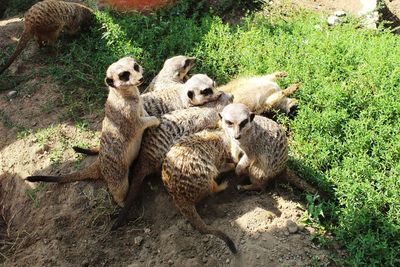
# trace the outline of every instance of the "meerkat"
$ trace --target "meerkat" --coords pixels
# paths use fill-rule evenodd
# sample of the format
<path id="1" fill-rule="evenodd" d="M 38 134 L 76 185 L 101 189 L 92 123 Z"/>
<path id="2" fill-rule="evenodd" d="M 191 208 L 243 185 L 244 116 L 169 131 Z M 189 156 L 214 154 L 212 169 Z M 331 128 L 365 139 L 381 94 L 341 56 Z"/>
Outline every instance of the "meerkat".
<path id="1" fill-rule="evenodd" d="M 152 116 L 148 116 L 144 110 L 138 87 L 143 81 L 142 68 L 132 57 L 125 57 L 110 65 L 107 70 L 105 81 L 109 89 L 109 93 L 105 106 L 105 117 L 102 124 L 99 155 L 96 161 L 88 167 L 80 171 L 60 176 L 30 176 L 25 179 L 31 182 L 38 182 L 38 181 L 63 183 L 82 180 L 104 179 L 115 201 L 118 205 L 123 206 L 123 202 L 129 187 L 129 181 L 128 176 L 129 170 L 129 166 L 138 155 L 144 130 L 150 127 L 157 126 L 160 122 L 158 118 Z"/>
<path id="2" fill-rule="evenodd" d="M 245 174 L 249 176 L 251 184 L 238 186 L 239 191 L 254 190 L 263 189 L 273 178 L 278 177 L 285 179 L 293 185 L 303 190 L 313 193 L 317 193 L 316 189 L 300 178 L 287 168 L 288 154 L 288 144 L 286 134 L 280 125 L 272 120 L 253 114 L 246 105 L 239 103 L 234 103 L 226 106 L 220 114 L 221 121 L 220 125 L 231 142 L 231 157 L 236 164 L 235 173 L 240 176 Z"/>
<path id="3" fill-rule="evenodd" d="M 171 146 L 183 137 L 207 128 L 217 128 L 219 121 L 219 112 L 227 105 L 232 102 L 233 98 L 231 94 L 222 93 L 216 101 L 210 102 L 200 107 L 193 107 L 183 110 L 178 110 L 165 115 L 161 117 L 161 124 L 157 127 L 148 129 L 143 137 L 141 149 L 138 157 L 131 169 L 130 175 L 132 179 L 129 192 L 125 201 L 125 206 L 120 212 L 118 218 L 112 226 L 112 230 L 122 226 L 126 219 L 130 208 L 139 194 L 142 183 L 146 176 L 156 173 L 160 173 L 162 162 L 166 153 L 167 153 Z"/>
<path id="4" fill-rule="evenodd" d="M 162 90 L 168 88 L 173 87 L 177 84 L 181 84 L 185 82 L 188 78 L 187 74 L 195 63 L 196 57 L 190 57 L 179 55 L 168 59 L 164 62 L 163 67 L 159 73 L 153 79 L 146 89 L 145 89 L 143 93 L 147 93 L 149 92 Z"/>
<path id="5" fill-rule="evenodd" d="M 217 91 L 215 88 L 215 82 L 205 74 L 195 74 L 184 84 L 179 84 L 174 87 L 162 90 L 163 91 L 155 91 L 147 93 L 141 95 L 143 100 L 144 110 L 151 116 L 161 117 L 163 115 L 176 110 L 185 109 L 195 106 L 201 106 L 219 99 L 223 92 Z M 88 155 L 97 155 L 99 151 L 99 148 L 93 148 L 87 149 L 75 146 L 73 148 L 76 152 Z"/>
<path id="6" fill-rule="evenodd" d="M 23 33 L 14 51 L 8 60 L 0 70 L 1 75 L 12 63 L 23 50 L 31 39 L 35 38 L 40 48 L 45 44 L 53 46 L 63 28 L 71 34 L 75 34 L 81 28 L 86 27 L 93 21 L 94 17 L 93 11 L 84 5 L 76 3 L 52 0 L 45 0 L 35 4 L 25 13 L 24 29 Z"/>
<path id="7" fill-rule="evenodd" d="M 297 104 L 297 100 L 286 97 L 293 93 L 299 88 L 300 84 L 296 84 L 292 85 L 283 91 L 276 82 L 276 80 L 287 76 L 287 72 L 279 71 L 268 75 L 260 76 L 239 78 L 232 81 L 225 85 L 218 87 L 218 90 L 231 93 L 234 95 L 234 103 L 242 103 L 248 106 L 253 113 L 262 114 L 272 109 L 270 104 L 277 97 L 282 99 L 274 105 L 272 108 L 277 109 L 283 113 L 288 114 L 296 108 Z"/>
<path id="8" fill-rule="evenodd" d="M 144 107 L 148 114 L 152 116 L 160 117 L 164 114 L 174 111 L 174 110 L 185 109 L 192 106 L 199 106 L 218 99 L 222 92 L 216 90 L 214 81 L 205 74 L 195 74 L 183 84 L 177 84 L 173 87 L 167 88 L 163 90 L 146 93 L 142 95 Z"/>
<path id="9" fill-rule="evenodd" d="M 172 197 L 175 204 L 183 216 L 187 219 L 203 234 L 212 234 L 223 240 L 228 246 L 232 253 L 236 253 L 237 251 L 235 244 L 224 232 L 206 225 L 197 212 L 195 205 L 202 199 L 214 193 L 217 193 L 226 189 L 228 185 L 227 180 L 219 185 L 215 180 L 221 172 L 229 171 L 234 169 L 235 165 L 231 162 L 230 140 L 220 128 L 219 130 L 205 130 L 182 139 L 172 147 L 166 155 L 162 165 L 162 180 L 167 190 Z"/>

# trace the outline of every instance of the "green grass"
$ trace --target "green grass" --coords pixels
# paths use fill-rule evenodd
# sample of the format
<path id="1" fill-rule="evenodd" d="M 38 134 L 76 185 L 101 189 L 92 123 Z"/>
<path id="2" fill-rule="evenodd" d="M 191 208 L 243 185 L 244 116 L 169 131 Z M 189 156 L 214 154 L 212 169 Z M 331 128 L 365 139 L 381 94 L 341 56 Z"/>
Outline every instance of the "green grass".
<path id="1" fill-rule="evenodd" d="M 131 54 L 145 67 L 145 77 L 148 82 L 157 72 L 166 58 L 179 54 L 195 56 L 199 59 L 192 73 L 207 73 L 221 84 L 237 76 L 262 74 L 280 70 L 286 70 L 290 75 L 281 82 L 282 87 L 298 81 L 304 83 L 296 95 L 300 102 L 298 114 L 292 121 L 281 115 L 279 121 L 289 127 L 291 132 L 290 155 L 290 165 L 298 174 L 331 192 L 331 200 L 314 206 L 308 211 L 310 220 L 322 212 L 325 216 L 316 222 L 334 234 L 348 252 L 349 256 L 345 263 L 350 266 L 400 266 L 400 60 L 400 38 L 384 30 L 373 31 L 357 29 L 357 21 L 330 28 L 326 25 L 326 18 L 321 15 L 293 11 L 284 17 L 273 13 L 267 17 L 249 15 L 237 25 L 226 24 L 214 13 L 204 12 L 204 7 L 199 3 L 193 7 L 188 1 L 182 1 L 176 7 L 146 17 L 135 14 L 123 16 L 104 11 L 97 14 L 99 24 L 88 33 L 76 39 L 63 37 L 57 48 L 60 52 L 58 57 L 46 59 L 49 67 L 42 70 L 62 86 L 62 105 L 68 106 L 70 118 L 78 122 L 83 114 L 101 108 L 107 93 L 103 84 L 104 74 L 108 65 L 120 57 Z"/>

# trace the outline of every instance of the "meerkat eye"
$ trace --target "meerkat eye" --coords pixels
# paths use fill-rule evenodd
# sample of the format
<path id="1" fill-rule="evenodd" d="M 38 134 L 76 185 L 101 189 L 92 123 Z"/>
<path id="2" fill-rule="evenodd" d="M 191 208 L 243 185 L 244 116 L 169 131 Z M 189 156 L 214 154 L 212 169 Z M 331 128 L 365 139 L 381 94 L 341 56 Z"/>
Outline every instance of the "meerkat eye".
<path id="1" fill-rule="evenodd" d="M 233 126 L 233 122 L 226 120 L 225 121 L 225 122 L 229 127 Z"/>
<path id="2" fill-rule="evenodd" d="M 140 72 L 140 68 L 139 64 L 136 63 L 135 62 L 133 67 L 136 72 Z"/>
<path id="3" fill-rule="evenodd" d="M 203 90 L 200 92 L 202 95 L 208 96 L 213 94 L 213 90 L 211 88 L 207 88 Z"/>
<path id="4" fill-rule="evenodd" d="M 111 87 L 115 87 L 114 84 L 114 82 L 112 78 L 106 78 L 105 82 L 107 83 L 105 84 Z"/>
<path id="5" fill-rule="evenodd" d="M 193 99 L 194 94 L 193 91 L 189 91 L 188 90 L 187 95 L 190 99 Z"/>
<path id="6" fill-rule="evenodd" d="M 183 68 L 187 68 L 190 64 L 191 60 L 190 59 L 186 59 L 184 63 Z"/>
<path id="7" fill-rule="evenodd" d="M 126 71 L 119 74 L 119 79 L 126 82 L 127 81 L 129 80 L 130 74 L 128 71 Z"/>
<path id="8" fill-rule="evenodd" d="M 240 130 L 241 129 L 245 127 L 245 126 L 248 122 L 248 119 L 243 120 L 239 125 Z"/>

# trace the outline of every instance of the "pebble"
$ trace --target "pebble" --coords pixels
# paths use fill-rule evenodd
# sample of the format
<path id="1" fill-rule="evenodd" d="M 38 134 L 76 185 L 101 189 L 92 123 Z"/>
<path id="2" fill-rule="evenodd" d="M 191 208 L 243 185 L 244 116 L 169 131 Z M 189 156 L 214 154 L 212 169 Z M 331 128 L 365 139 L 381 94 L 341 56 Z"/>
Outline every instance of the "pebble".
<path id="1" fill-rule="evenodd" d="M 226 260 L 227 265 L 229 262 L 230 264 L 230 259 L 229 258 L 227 259 Z"/>
<path id="2" fill-rule="evenodd" d="M 286 222 L 286 226 L 289 232 L 289 233 L 293 234 L 297 232 L 298 230 L 298 225 L 294 222 L 291 220 L 287 220 Z"/>
<path id="3" fill-rule="evenodd" d="M 260 258 L 260 254 L 256 254 L 256 259 L 259 259 Z"/>
<path id="4" fill-rule="evenodd" d="M 15 97 L 17 93 L 17 91 L 11 91 L 9 92 L 8 92 L 7 96 L 10 98 Z"/>
<path id="5" fill-rule="evenodd" d="M 334 15 L 338 17 L 341 17 L 346 16 L 346 12 L 342 10 L 338 10 L 334 12 Z"/>
<path id="6" fill-rule="evenodd" d="M 339 18 L 340 17 L 334 16 L 336 15 L 332 15 L 328 17 L 327 22 L 329 26 L 333 26 L 340 23 L 341 22 Z"/>
<path id="7" fill-rule="evenodd" d="M 284 234 L 285 236 L 289 236 L 290 233 L 287 231 L 285 231 Z"/>
<path id="8" fill-rule="evenodd" d="M 138 236 L 134 238 L 134 243 L 138 246 L 140 246 L 143 240 L 143 237 L 139 236 Z"/>
<path id="9" fill-rule="evenodd" d="M 145 234 L 150 234 L 151 230 L 150 228 L 145 228 L 144 231 Z"/>
<path id="10" fill-rule="evenodd" d="M 170 259 L 169 261 L 168 259 L 168 264 L 171 265 L 173 265 L 174 262 Z"/>

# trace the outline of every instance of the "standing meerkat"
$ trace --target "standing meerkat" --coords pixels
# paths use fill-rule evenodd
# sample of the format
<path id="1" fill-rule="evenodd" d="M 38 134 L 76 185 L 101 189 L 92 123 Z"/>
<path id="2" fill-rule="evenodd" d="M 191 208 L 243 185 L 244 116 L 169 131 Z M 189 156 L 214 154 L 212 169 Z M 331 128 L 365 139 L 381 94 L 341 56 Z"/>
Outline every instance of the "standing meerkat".
<path id="1" fill-rule="evenodd" d="M 181 55 L 177 55 L 168 59 L 164 62 L 163 67 L 157 75 L 153 79 L 146 89 L 142 92 L 145 93 L 166 89 L 171 87 L 175 87 L 176 84 L 182 84 L 188 79 L 187 74 L 195 63 L 196 57 L 189 57 Z"/>
<path id="2" fill-rule="evenodd" d="M 25 179 L 32 182 L 38 182 L 38 181 L 63 183 L 84 180 L 104 179 L 115 201 L 118 205 L 123 206 L 123 202 L 129 187 L 128 174 L 130 165 L 137 156 L 141 145 L 142 136 L 145 129 L 150 127 L 159 125 L 160 121 L 155 117 L 149 117 L 144 110 L 138 87 L 143 79 L 142 72 L 142 68 L 132 57 L 125 57 L 110 65 L 107 71 L 105 81 L 109 88 L 109 92 L 105 107 L 105 117 L 103 121 L 100 142 L 99 156 L 93 164 L 83 170 L 68 174 L 59 176 L 30 176 Z"/>
<path id="3" fill-rule="evenodd" d="M 171 112 L 175 110 L 184 109 L 193 106 L 199 106 L 215 100 L 221 95 L 221 92 L 216 90 L 214 81 L 205 74 L 197 74 L 193 76 L 183 84 L 177 84 L 174 86 L 163 90 L 146 93 L 142 95 L 145 110 L 152 116 L 160 117 L 164 114 Z"/>
<path id="4" fill-rule="evenodd" d="M 130 208 L 133 204 L 140 192 L 142 183 L 145 177 L 154 173 L 160 173 L 162 162 L 166 154 L 169 150 L 171 146 L 183 137 L 207 128 L 217 128 L 219 121 L 219 112 L 227 105 L 232 102 L 233 97 L 229 94 L 222 93 L 216 101 L 210 102 L 200 107 L 193 107 L 183 110 L 178 110 L 165 115 L 161 117 L 161 121 L 159 126 L 147 130 L 143 138 L 140 152 L 138 157 L 131 170 L 130 175 L 132 179 L 129 192 L 125 201 L 125 206 L 120 212 L 118 218 L 112 226 L 113 230 L 121 226 L 126 220 Z"/>
<path id="5" fill-rule="evenodd" d="M 190 107 L 203 105 L 216 100 L 220 97 L 223 92 L 217 91 L 215 88 L 215 82 L 205 74 L 195 74 L 184 84 L 180 84 L 170 88 L 160 91 L 156 91 L 143 94 L 141 96 L 143 100 L 143 104 L 146 112 L 151 116 L 161 117 L 163 115 L 177 110 L 186 109 Z M 95 148 L 87 149 L 79 147 L 72 147 L 77 152 L 89 155 L 97 155 L 100 148 Z"/>
<path id="6" fill-rule="evenodd" d="M 294 186 L 312 193 L 317 193 L 316 189 L 305 181 L 301 179 L 287 168 L 288 152 L 288 144 L 286 134 L 279 124 L 267 118 L 254 115 L 246 105 L 239 103 L 227 105 L 220 114 L 221 120 L 221 126 L 231 143 L 231 153 L 233 161 L 237 164 L 235 171 L 237 175 L 247 174 L 250 178 L 251 184 L 237 187 L 240 191 L 253 190 L 258 190 L 264 188 L 273 178 L 278 177 L 285 179 Z"/>
<path id="7" fill-rule="evenodd" d="M 218 90 L 231 93 L 234 95 L 234 103 L 242 103 L 248 106 L 253 113 L 261 114 L 271 109 L 271 102 L 271 101 L 275 102 L 275 98 L 278 97 L 282 99 L 274 105 L 272 108 L 276 109 L 287 114 L 294 110 L 297 105 L 297 100 L 286 97 L 293 93 L 299 88 L 300 84 L 294 84 L 283 91 L 276 82 L 276 80 L 287 76 L 286 72 L 279 71 L 268 75 L 260 76 L 239 78 L 232 81 L 225 85 L 218 87 Z"/>
<path id="8" fill-rule="evenodd" d="M 71 34 L 75 34 L 80 28 L 87 27 L 95 17 L 92 10 L 84 5 L 76 3 L 52 0 L 45 0 L 35 4 L 25 13 L 24 30 L 20 39 L 13 53 L 8 60 L 0 70 L 1 75 L 12 63 L 23 50 L 31 39 L 35 38 L 40 48 L 45 44 L 53 46 L 63 28 Z"/>
<path id="9" fill-rule="evenodd" d="M 234 164 L 229 162 L 231 158 L 230 145 L 230 140 L 222 130 L 204 130 L 204 131 L 191 135 L 182 139 L 172 147 L 165 157 L 162 167 L 162 180 L 167 190 L 172 197 L 175 204 L 183 216 L 187 219 L 203 234 L 212 234 L 223 240 L 228 246 L 232 253 L 236 253 L 237 249 L 233 241 L 223 232 L 206 225 L 197 212 L 195 204 L 207 196 L 225 190 L 228 185 L 227 181 L 218 185 L 215 180 L 220 173 L 234 169 Z"/>

